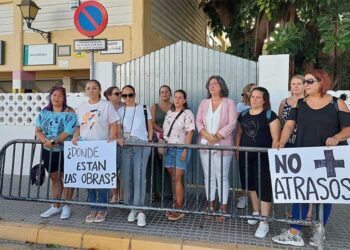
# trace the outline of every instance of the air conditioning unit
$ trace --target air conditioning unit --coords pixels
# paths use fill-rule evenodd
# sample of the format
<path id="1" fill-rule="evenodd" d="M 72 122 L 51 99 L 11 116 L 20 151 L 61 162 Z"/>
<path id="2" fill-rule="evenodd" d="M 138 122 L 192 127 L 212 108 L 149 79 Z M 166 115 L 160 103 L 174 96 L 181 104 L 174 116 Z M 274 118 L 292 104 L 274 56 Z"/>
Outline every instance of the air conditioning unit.
<path id="1" fill-rule="evenodd" d="M 74 9 L 79 7 L 78 6 L 80 5 L 80 0 L 70 0 L 70 9 Z"/>

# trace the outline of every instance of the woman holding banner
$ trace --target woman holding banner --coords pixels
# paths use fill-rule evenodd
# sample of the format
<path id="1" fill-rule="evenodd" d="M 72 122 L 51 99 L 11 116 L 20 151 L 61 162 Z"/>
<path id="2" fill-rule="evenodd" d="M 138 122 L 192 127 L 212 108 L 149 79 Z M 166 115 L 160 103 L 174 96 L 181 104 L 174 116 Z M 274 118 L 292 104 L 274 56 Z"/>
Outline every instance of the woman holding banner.
<path id="1" fill-rule="evenodd" d="M 124 193 L 124 203 L 129 205 L 138 206 L 143 206 L 145 201 L 146 187 L 146 172 L 147 164 L 151 148 L 147 147 L 128 147 L 124 146 L 122 150 L 121 175 L 123 183 Z M 121 130 L 124 141 L 131 143 L 143 143 L 152 142 L 153 131 L 152 124 L 152 118 L 150 110 L 146 105 L 138 104 L 136 102 L 136 95 L 134 87 L 127 85 L 122 88 L 122 97 L 126 105 L 117 111 L 121 118 Z M 132 210 L 126 219 L 130 222 L 137 221 L 137 226 L 141 227 L 146 225 L 146 216 L 142 211 Z"/>
<path id="2" fill-rule="evenodd" d="M 71 139 L 75 128 L 77 119 L 73 109 L 67 105 L 66 89 L 57 85 L 50 91 L 49 98 L 49 103 L 40 113 L 35 124 L 36 128 L 35 131 L 37 139 L 43 143 L 43 149 L 42 153 L 43 165 L 49 174 L 52 181 L 52 199 L 61 199 L 62 191 L 65 200 L 70 200 L 72 197 L 74 189 L 67 188 L 63 188 L 64 161 L 63 152 L 63 141 Z M 64 205 L 62 209 L 59 203 L 54 203 L 48 210 L 41 214 L 41 217 L 46 218 L 58 213 L 62 212 L 60 218 L 61 219 L 69 219 L 71 211 L 69 205 Z"/>
<path id="3" fill-rule="evenodd" d="M 278 148 L 284 148 L 296 125 L 298 126 L 295 146 L 300 147 L 331 146 L 347 144 L 346 140 L 350 137 L 350 115 L 349 110 L 343 101 L 327 94 L 330 87 L 330 80 L 329 76 L 325 71 L 316 69 L 305 75 L 303 82 L 305 87 L 305 98 L 299 100 L 293 108 L 283 129 Z M 272 238 L 272 240 L 280 244 L 298 246 L 304 246 L 304 241 L 301 235 L 302 226 L 298 225 L 292 225 L 288 231 L 284 231 L 279 235 Z M 300 219 L 305 220 L 308 212 L 309 204 L 293 204 L 293 219 L 297 220 Z M 313 246 L 319 246 L 320 242 L 324 239 L 324 228 L 320 225 L 316 225 L 309 243 Z M 324 204 L 324 213 L 323 219 L 325 225 L 330 215 L 331 208 L 331 204 Z"/>
<path id="4" fill-rule="evenodd" d="M 78 125 L 74 133 L 72 141 L 73 144 L 77 145 L 79 140 L 89 141 L 94 140 L 107 140 L 109 141 L 116 140 L 120 128 L 117 123 L 120 119 L 112 104 L 105 100 L 101 100 L 101 84 L 96 80 L 89 80 L 86 84 L 85 90 L 89 100 L 81 104 L 77 109 L 78 121 Z M 89 214 L 86 217 L 86 222 L 90 223 L 94 222 L 98 223 L 104 221 L 107 213 L 107 208 L 99 206 L 91 206 Z M 97 189 L 88 189 L 88 202 L 95 203 L 108 203 L 108 189 Z"/>

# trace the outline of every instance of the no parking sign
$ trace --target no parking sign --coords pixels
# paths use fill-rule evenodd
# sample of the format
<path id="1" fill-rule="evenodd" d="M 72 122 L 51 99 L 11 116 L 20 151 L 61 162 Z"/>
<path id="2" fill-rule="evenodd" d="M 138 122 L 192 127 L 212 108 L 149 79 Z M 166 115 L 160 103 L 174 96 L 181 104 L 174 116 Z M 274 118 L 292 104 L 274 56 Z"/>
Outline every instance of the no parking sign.
<path id="1" fill-rule="evenodd" d="M 89 37 L 93 37 L 99 35 L 106 28 L 108 21 L 108 15 L 106 10 L 103 5 L 96 1 L 86 1 L 77 8 L 74 15 L 74 22 L 75 26 L 80 33 L 84 35 Z"/>

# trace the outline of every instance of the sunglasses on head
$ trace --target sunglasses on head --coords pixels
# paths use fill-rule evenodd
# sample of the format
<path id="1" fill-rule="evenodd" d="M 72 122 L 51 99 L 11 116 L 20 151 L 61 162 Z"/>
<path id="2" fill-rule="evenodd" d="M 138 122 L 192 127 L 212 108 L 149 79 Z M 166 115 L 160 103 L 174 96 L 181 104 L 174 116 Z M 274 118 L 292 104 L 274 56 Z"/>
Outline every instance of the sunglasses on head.
<path id="1" fill-rule="evenodd" d="M 112 93 L 112 95 L 116 96 L 120 96 L 121 94 L 121 92 L 114 92 L 116 93 Z"/>
<path id="2" fill-rule="evenodd" d="M 134 98 L 135 96 L 135 94 L 133 93 L 129 93 L 131 94 L 122 94 L 121 97 L 124 98 Z"/>
<path id="3" fill-rule="evenodd" d="M 318 82 L 320 82 L 318 80 L 310 79 L 305 79 L 301 82 L 304 84 L 312 85 L 313 83 Z"/>

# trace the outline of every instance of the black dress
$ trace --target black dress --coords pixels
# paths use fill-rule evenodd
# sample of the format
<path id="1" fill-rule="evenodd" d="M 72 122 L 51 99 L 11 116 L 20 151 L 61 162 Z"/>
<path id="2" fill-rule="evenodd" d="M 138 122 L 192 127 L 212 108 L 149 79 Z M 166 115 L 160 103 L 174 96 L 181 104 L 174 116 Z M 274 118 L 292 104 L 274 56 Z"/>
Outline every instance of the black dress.
<path id="1" fill-rule="evenodd" d="M 239 153 L 239 162 L 240 174 L 242 189 L 247 189 L 250 191 L 256 191 L 261 200 L 267 202 L 271 202 L 272 194 L 268 157 L 267 153 L 260 153 L 260 165 L 261 169 L 260 174 L 260 186 L 259 183 L 259 154 L 254 152 L 249 152 L 246 157 L 246 152 L 243 151 Z M 242 112 L 238 118 L 242 131 L 243 131 L 240 142 L 240 146 L 251 147 L 264 147 L 271 148 L 272 144 L 272 139 L 269 124 L 278 118 L 276 114 L 271 110 L 271 117 L 267 117 L 267 110 L 263 110 L 260 114 L 252 115 L 248 112 L 244 114 Z M 259 186 L 265 187 L 259 191 Z M 246 182 L 246 175 L 248 179 Z"/>

